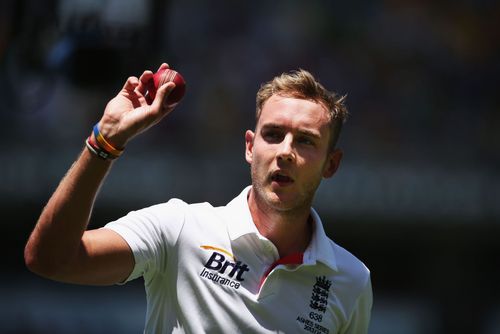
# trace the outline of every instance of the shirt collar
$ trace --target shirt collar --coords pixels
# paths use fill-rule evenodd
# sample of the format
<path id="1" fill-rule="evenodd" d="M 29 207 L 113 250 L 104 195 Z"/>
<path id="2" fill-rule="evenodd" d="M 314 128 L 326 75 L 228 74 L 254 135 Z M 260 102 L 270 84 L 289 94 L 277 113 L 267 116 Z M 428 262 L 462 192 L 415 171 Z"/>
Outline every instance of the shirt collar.
<path id="1" fill-rule="evenodd" d="M 252 186 L 247 186 L 243 191 L 226 206 L 228 215 L 228 224 L 227 226 L 230 239 L 234 241 L 243 236 L 249 234 L 253 234 L 260 235 L 253 221 L 248 204 L 248 194 Z"/>
<path id="2" fill-rule="evenodd" d="M 311 215 L 313 219 L 314 224 L 314 228 L 312 237 L 309 245 L 304 254 L 304 264 L 313 263 L 318 261 L 323 263 L 332 269 L 338 271 L 335 254 L 333 249 L 333 245 L 330 239 L 326 234 L 324 230 L 322 222 L 318 214 L 313 207 L 311 210 Z"/>
<path id="3" fill-rule="evenodd" d="M 248 204 L 248 194 L 252 186 L 247 186 L 243 191 L 226 206 L 228 222 L 227 227 L 229 236 L 231 241 L 235 241 L 241 237 L 251 234 L 258 236 L 260 235 L 253 221 Z M 338 270 L 332 244 L 325 232 L 320 218 L 317 212 L 311 207 L 311 214 L 314 224 L 313 234 L 309 245 L 304 254 L 304 264 L 314 264 L 319 261 L 336 271 Z"/>

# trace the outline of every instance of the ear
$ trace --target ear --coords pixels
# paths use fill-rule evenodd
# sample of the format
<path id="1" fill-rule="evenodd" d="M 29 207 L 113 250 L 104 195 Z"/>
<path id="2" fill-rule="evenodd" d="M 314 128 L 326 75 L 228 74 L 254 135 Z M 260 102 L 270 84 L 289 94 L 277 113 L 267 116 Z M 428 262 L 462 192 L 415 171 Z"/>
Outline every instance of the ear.
<path id="1" fill-rule="evenodd" d="M 329 178 L 333 176 L 337 170 L 340 164 L 340 162 L 343 156 L 343 151 L 339 149 L 334 149 L 333 151 L 328 153 L 328 155 L 323 172 L 323 177 L 325 178 Z"/>
<path id="2" fill-rule="evenodd" d="M 252 163 L 253 159 L 253 143 L 255 135 L 253 131 L 249 130 L 247 130 L 245 134 L 245 147 L 246 145 L 245 155 L 246 161 L 250 164 Z"/>

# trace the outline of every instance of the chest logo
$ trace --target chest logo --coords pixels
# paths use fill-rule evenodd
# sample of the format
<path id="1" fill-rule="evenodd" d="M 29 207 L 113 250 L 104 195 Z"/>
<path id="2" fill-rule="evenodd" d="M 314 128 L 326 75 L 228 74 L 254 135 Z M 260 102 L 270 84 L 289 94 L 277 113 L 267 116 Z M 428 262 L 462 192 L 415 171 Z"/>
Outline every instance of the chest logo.
<path id="1" fill-rule="evenodd" d="M 312 311 L 310 312 L 308 316 L 298 316 L 296 320 L 305 331 L 316 334 L 330 334 L 330 329 L 322 325 L 328 305 L 328 300 L 329 290 L 332 284 L 333 283 L 324 276 L 316 276 L 316 282 L 313 286 L 312 293 L 309 305 Z"/>
<path id="2" fill-rule="evenodd" d="M 316 282 L 313 287 L 313 290 L 310 302 L 310 307 L 315 310 L 319 312 L 325 313 L 328 302 L 329 289 L 330 289 L 332 283 L 324 276 L 316 277 Z"/>
<path id="3" fill-rule="evenodd" d="M 216 283 L 238 289 L 244 279 L 244 274 L 249 271 L 248 265 L 240 261 L 236 261 L 235 257 L 229 252 L 223 249 L 216 247 L 204 245 L 199 247 L 212 252 L 211 256 L 205 264 L 200 275 L 200 277 L 210 280 Z"/>

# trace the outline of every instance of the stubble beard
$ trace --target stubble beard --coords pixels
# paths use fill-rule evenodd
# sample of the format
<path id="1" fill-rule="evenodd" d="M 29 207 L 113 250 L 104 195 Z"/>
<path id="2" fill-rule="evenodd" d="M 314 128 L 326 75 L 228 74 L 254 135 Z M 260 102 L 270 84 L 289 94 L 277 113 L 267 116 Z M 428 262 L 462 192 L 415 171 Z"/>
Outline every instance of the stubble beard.
<path id="1" fill-rule="evenodd" d="M 270 176 L 268 175 L 261 176 L 252 163 L 251 170 L 252 185 L 255 192 L 254 198 L 262 209 L 272 210 L 284 214 L 292 215 L 305 210 L 310 210 L 314 197 L 314 195 L 319 184 L 313 184 L 307 187 L 305 191 L 298 193 L 294 199 L 283 201 L 278 194 L 272 191 L 270 185 L 271 185 Z"/>

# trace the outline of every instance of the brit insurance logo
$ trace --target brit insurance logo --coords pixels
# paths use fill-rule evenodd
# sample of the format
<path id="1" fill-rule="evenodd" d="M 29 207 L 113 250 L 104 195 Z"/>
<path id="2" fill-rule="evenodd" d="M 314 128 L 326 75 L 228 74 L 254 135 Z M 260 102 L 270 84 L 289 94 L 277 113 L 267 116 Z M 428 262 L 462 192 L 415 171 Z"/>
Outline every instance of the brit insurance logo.
<path id="1" fill-rule="evenodd" d="M 244 281 L 244 274 L 249 271 L 248 265 L 235 259 L 234 255 L 224 249 L 208 245 L 204 245 L 199 247 L 213 253 L 205 264 L 199 276 L 220 285 L 237 289 L 241 286 L 241 282 Z"/>

